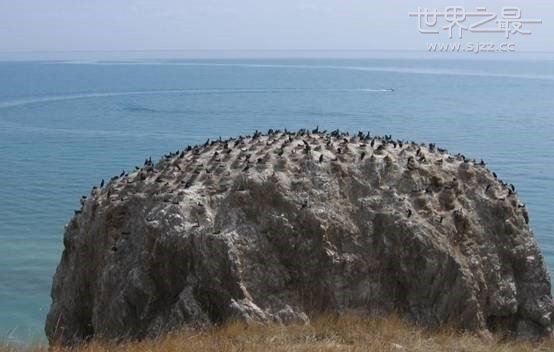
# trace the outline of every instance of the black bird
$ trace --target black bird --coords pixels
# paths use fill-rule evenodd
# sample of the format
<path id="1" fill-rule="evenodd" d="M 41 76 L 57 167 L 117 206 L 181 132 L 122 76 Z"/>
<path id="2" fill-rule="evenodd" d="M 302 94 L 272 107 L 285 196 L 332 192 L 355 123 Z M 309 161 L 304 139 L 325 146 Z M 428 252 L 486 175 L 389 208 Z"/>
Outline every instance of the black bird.
<path id="1" fill-rule="evenodd" d="M 121 177 L 125 176 L 125 171 L 123 170 L 119 177 Z"/>
<path id="2" fill-rule="evenodd" d="M 412 210 L 410 209 L 408 209 L 408 215 L 407 213 L 408 217 L 409 219 L 412 215 Z"/>
<path id="3" fill-rule="evenodd" d="M 209 145 L 210 141 L 210 139 L 208 138 L 205 143 L 204 146 L 205 147 L 207 147 Z"/>
<path id="4" fill-rule="evenodd" d="M 278 153 L 278 156 L 282 157 L 281 156 L 283 155 L 284 151 L 285 150 L 281 148 Z"/>
<path id="5" fill-rule="evenodd" d="M 319 158 L 319 163 L 322 163 L 324 159 L 323 154 L 321 154 Z"/>
<path id="6" fill-rule="evenodd" d="M 439 220 L 439 222 L 441 225 L 443 221 L 443 217 L 441 216 Z"/>
<path id="7" fill-rule="evenodd" d="M 248 165 L 247 164 L 243 170 L 241 171 L 246 172 L 249 170 L 250 166 Z"/>
<path id="8" fill-rule="evenodd" d="M 485 193 L 488 192 L 489 188 L 490 190 L 491 184 L 489 184 L 486 186 Z"/>
<path id="9" fill-rule="evenodd" d="M 102 188 L 104 186 L 105 182 L 104 178 L 103 180 L 102 178 L 100 186 Z"/>
<path id="10" fill-rule="evenodd" d="M 515 186 L 512 184 L 510 184 L 510 187 L 513 192 L 515 192 Z"/>
<path id="11" fill-rule="evenodd" d="M 364 151 L 361 153 L 360 160 L 363 160 L 365 157 L 366 156 L 366 152 Z"/>
<path id="12" fill-rule="evenodd" d="M 494 171 L 493 173 L 493 177 L 496 179 L 497 179 L 497 175 Z"/>
<path id="13" fill-rule="evenodd" d="M 370 144 L 371 147 L 373 148 L 374 147 L 375 139 L 373 139 Z"/>
<path id="14" fill-rule="evenodd" d="M 313 130 L 312 131 L 313 134 L 317 134 L 319 131 L 319 126 L 315 126 L 317 127 Z"/>

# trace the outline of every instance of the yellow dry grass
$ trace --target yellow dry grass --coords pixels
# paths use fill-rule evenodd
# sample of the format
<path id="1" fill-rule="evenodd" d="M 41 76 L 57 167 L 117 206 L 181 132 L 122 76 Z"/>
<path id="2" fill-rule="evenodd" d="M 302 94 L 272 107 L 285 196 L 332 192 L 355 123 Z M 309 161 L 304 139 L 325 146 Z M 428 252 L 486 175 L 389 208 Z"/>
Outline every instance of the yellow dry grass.
<path id="1" fill-rule="evenodd" d="M 84 346 L 68 349 L 54 348 L 52 352 L 105 352 L 109 351 L 126 352 L 201 352 L 205 351 L 222 352 L 240 352 L 260 351 L 264 352 L 339 351 L 392 351 L 459 352 L 554 351 L 554 339 L 547 339 L 541 342 L 529 342 L 508 340 L 497 337 L 482 337 L 471 334 L 458 333 L 450 329 L 430 330 L 415 326 L 396 318 L 378 319 L 365 319 L 349 316 L 326 317 L 315 320 L 309 325 L 248 325 L 241 323 L 231 323 L 222 327 L 200 331 L 190 330 L 182 330 L 157 339 L 118 345 L 96 341 Z M 18 348 L 3 346 L 0 351 L 32 352 L 47 351 L 47 347 L 41 346 Z"/>

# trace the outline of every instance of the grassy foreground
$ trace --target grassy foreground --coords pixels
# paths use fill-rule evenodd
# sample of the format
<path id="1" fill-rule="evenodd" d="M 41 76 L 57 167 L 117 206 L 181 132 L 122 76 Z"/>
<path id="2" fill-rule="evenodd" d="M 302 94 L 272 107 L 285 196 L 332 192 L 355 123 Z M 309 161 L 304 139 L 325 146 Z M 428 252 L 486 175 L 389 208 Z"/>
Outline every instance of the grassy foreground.
<path id="1" fill-rule="evenodd" d="M 506 340 L 499 337 L 481 337 L 469 334 L 462 334 L 446 329 L 430 331 L 394 318 L 368 320 L 355 317 L 327 317 L 315 320 L 309 325 L 293 325 L 289 326 L 271 325 L 246 325 L 242 323 L 233 323 L 217 328 L 200 331 L 184 330 L 157 339 L 119 345 L 97 342 L 93 342 L 87 345 L 72 349 L 51 349 L 57 352 L 67 351 L 86 352 L 116 351 L 127 352 L 162 352 L 243 351 L 261 351 L 265 352 L 280 351 L 418 351 L 460 351 L 476 352 L 483 351 L 490 352 L 513 351 L 554 351 L 554 338 L 537 343 Z M 46 346 L 39 346 L 23 348 L 15 348 L 8 346 L 0 346 L 0 352 L 14 351 L 21 352 L 49 351 Z"/>

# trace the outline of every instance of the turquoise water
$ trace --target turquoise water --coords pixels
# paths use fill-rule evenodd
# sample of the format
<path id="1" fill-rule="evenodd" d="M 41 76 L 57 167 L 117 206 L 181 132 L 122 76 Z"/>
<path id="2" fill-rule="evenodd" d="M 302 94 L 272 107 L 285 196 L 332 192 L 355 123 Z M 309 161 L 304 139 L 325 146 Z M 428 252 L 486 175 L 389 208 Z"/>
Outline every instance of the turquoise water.
<path id="1" fill-rule="evenodd" d="M 50 304 L 49 292 L 53 273 L 61 254 L 63 227 L 79 204 L 79 198 L 102 179 L 129 169 L 151 156 L 156 158 L 165 153 L 212 137 L 237 135 L 270 128 L 313 128 L 370 131 L 375 134 L 391 134 L 397 138 L 437 143 L 455 153 L 460 152 L 472 158 L 483 158 L 499 176 L 517 186 L 520 197 L 529 207 L 532 227 L 546 256 L 550 270 L 554 269 L 554 61 L 529 59 L 510 61 L 391 59 L 339 59 L 184 60 L 37 62 L 0 62 L 0 324 L 0 338 L 28 341 L 41 338 L 44 319 Z"/>

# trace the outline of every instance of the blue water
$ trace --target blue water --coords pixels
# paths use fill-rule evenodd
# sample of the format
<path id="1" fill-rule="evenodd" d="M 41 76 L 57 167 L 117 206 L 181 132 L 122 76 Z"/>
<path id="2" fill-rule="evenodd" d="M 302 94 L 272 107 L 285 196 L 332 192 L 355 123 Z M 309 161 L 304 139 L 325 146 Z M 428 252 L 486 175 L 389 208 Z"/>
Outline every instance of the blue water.
<path id="1" fill-rule="evenodd" d="M 0 62 L 0 290 L 0 337 L 25 341 L 43 338 L 42 328 L 50 302 L 49 293 L 52 276 L 61 254 L 63 227 L 79 204 L 79 198 L 102 179 L 131 168 L 150 156 L 154 158 L 187 145 L 204 141 L 208 137 L 228 136 L 273 128 L 298 128 L 319 126 L 323 129 L 368 130 L 375 134 L 391 134 L 397 138 L 437 143 L 453 152 L 460 152 L 475 158 L 483 158 L 499 176 L 517 186 L 521 198 L 529 207 L 532 226 L 552 271 L 554 263 L 554 61 L 537 59 L 511 60 L 457 60 L 389 59 L 341 59 L 180 60 L 39 62 Z"/>

